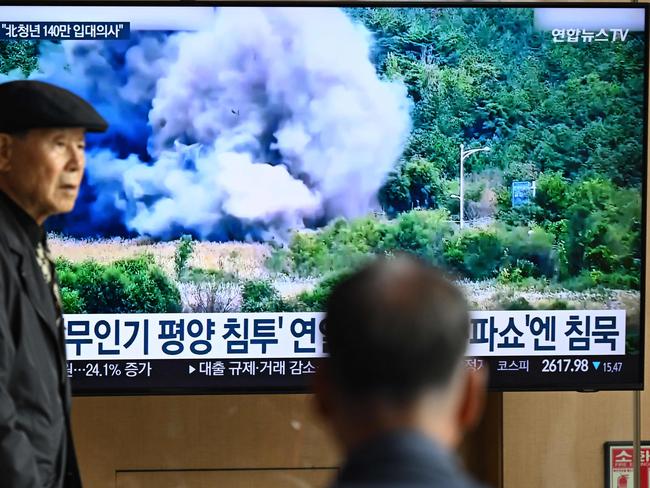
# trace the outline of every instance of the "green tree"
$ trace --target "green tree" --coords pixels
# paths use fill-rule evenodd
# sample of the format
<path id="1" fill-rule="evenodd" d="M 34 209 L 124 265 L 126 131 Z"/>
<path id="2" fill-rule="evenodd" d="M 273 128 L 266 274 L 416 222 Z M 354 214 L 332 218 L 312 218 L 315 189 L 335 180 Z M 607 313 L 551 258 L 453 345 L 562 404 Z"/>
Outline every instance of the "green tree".
<path id="1" fill-rule="evenodd" d="M 453 226 L 450 221 L 449 213 L 445 210 L 415 210 L 407 213 L 400 214 L 389 228 L 381 248 L 382 252 L 403 251 L 410 252 L 436 264 L 443 264 L 444 243 L 453 233 Z"/>
<path id="2" fill-rule="evenodd" d="M 445 240 L 444 258 L 448 266 L 462 276 L 474 280 L 481 280 L 496 277 L 504 258 L 504 246 L 495 229 L 468 229 L 459 233 L 452 239 Z"/>
<path id="3" fill-rule="evenodd" d="M 241 312 L 276 312 L 283 311 L 284 305 L 280 295 L 271 282 L 267 280 L 250 280 L 243 284 L 242 295 L 242 299 Z"/>
<path id="4" fill-rule="evenodd" d="M 438 208 L 440 199 L 444 196 L 444 181 L 439 170 L 432 162 L 420 157 L 415 157 L 408 161 L 395 173 L 391 174 L 386 183 L 379 193 L 380 201 L 388 213 L 393 215 L 399 212 L 407 211 L 414 208 L 431 209 Z"/>
<path id="5" fill-rule="evenodd" d="M 183 235 L 180 239 L 175 249 L 174 262 L 177 279 L 181 280 L 185 274 L 189 269 L 189 261 L 191 258 L 195 245 L 190 235 Z"/>
<path id="6" fill-rule="evenodd" d="M 11 41 L 0 41 L 0 73 L 6 74 L 17 69 L 26 77 L 38 70 L 39 41 Z"/>
<path id="7" fill-rule="evenodd" d="M 180 292 L 175 285 L 155 262 L 152 255 L 145 254 L 134 258 L 120 260 L 108 265 L 89 260 L 77 263 L 62 259 L 57 260 L 56 265 L 57 272 L 63 293 L 64 309 L 67 313 L 154 313 L 177 312 L 181 310 Z"/>
<path id="8" fill-rule="evenodd" d="M 570 203 L 570 186 L 568 181 L 558 172 L 550 172 L 548 173 L 543 173 L 536 179 L 536 187 L 535 202 L 543 212 L 544 218 L 550 221 L 556 221 L 565 217 L 566 211 Z"/>

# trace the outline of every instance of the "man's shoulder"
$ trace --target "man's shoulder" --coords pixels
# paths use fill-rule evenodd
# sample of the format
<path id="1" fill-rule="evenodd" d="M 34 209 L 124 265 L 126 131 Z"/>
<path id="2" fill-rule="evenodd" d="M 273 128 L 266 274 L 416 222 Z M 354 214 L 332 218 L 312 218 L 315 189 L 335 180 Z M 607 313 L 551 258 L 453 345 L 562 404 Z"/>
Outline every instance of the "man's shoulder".
<path id="1" fill-rule="evenodd" d="M 444 475 L 426 476 L 414 476 L 410 475 L 404 476 L 395 475 L 386 477 L 388 479 L 344 480 L 337 480 L 330 488 L 488 488 L 488 487 L 472 479 L 461 471 L 452 475 L 448 474 Z"/>
<path id="2" fill-rule="evenodd" d="M 11 289 L 19 283 L 19 276 L 18 272 L 20 263 L 24 261 L 29 244 L 25 239 L 12 216 L 0 202 L 0 228 L 3 230 L 0 233 L 0 292 L 6 293 L 7 290 Z"/>
<path id="3" fill-rule="evenodd" d="M 9 272 L 13 260 L 15 259 L 11 250 L 14 246 L 10 246 L 10 237 L 7 233 L 11 230 L 8 228 L 3 228 L 3 232 L 0 232 L 0 290 L 7 284 Z M 1 219 L 2 216 L 0 214 L 0 225 L 5 224 Z"/>
<path id="4" fill-rule="evenodd" d="M 342 469 L 335 488 L 415 488 L 424 487 L 431 488 L 441 487 L 450 488 L 482 488 L 462 468 L 453 454 L 424 436 L 414 432 L 398 432 L 383 436 L 364 446 L 352 454 Z"/>
<path id="5" fill-rule="evenodd" d="M 455 480 L 441 480 L 440 482 L 420 481 L 388 481 L 366 482 L 338 482 L 331 486 L 331 488 L 489 488 L 484 485 L 473 482 L 466 482 Z"/>
<path id="6" fill-rule="evenodd" d="M 0 199 L 0 229 L 3 229 L 0 233 L 0 260 L 8 260 L 15 257 L 14 254 L 21 256 L 26 255 L 31 246 L 29 239 L 25 231 L 21 226 L 13 212 L 13 208 L 7 203 L 7 197 L 3 195 Z"/>
<path id="7" fill-rule="evenodd" d="M 9 247 L 14 247 L 16 239 L 17 239 L 20 231 L 15 218 L 12 214 L 10 209 L 5 202 L 6 197 L 0 198 L 0 228 L 3 230 L 0 233 L 0 252 L 8 251 Z"/>

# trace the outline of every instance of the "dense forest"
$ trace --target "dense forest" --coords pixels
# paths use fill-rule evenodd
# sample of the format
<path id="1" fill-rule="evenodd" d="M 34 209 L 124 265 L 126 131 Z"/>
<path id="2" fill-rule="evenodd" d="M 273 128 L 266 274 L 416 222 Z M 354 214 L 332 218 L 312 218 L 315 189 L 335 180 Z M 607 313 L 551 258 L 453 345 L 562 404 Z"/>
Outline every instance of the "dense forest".
<path id="1" fill-rule="evenodd" d="M 644 44 L 642 33 L 631 33 L 625 42 L 589 43 L 554 43 L 550 32 L 535 31 L 532 9 L 354 9 L 347 10 L 350 16 L 367 27 L 375 37 L 373 60 L 381 76 L 405 81 L 413 104 L 413 129 L 401 160 L 380 191 L 379 200 L 387 218 L 368 218 L 353 222 L 337 221 L 316 234 L 297 235 L 290 247 L 289 260 L 295 272 L 310 274 L 329 269 L 344 269 L 365 254 L 402 249 L 414 252 L 471 280 L 499 278 L 508 283 L 528 278 L 540 278 L 580 288 L 601 285 L 616 288 L 638 288 L 640 279 L 641 237 L 641 188 L 643 177 Z M 491 151 L 469 157 L 465 163 L 465 217 L 471 225 L 460 230 L 457 225 L 459 210 L 459 144 L 469 147 L 489 147 Z M 511 185 L 513 181 L 534 181 L 536 189 L 528 204 L 512 207 Z"/>

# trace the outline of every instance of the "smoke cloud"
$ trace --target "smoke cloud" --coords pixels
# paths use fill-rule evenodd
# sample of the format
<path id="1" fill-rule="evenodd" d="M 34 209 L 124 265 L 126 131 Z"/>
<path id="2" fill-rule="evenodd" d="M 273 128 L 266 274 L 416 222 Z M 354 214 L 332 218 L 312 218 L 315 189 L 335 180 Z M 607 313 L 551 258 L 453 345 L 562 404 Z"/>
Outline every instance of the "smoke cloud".
<path id="1" fill-rule="evenodd" d="M 380 80 L 370 60 L 371 36 L 365 28 L 352 22 L 341 10 L 329 8 L 220 8 L 211 29 L 197 32 L 138 32 L 127 42 L 67 41 L 59 45 L 42 44 L 39 78 L 65 86 L 89 100 L 111 122 L 108 133 L 89 137 L 89 151 L 83 195 L 74 212 L 53 225 L 64 225 L 67 232 L 80 235 L 147 235 L 165 239 L 189 232 L 202 239 L 284 239 L 295 229 L 316 225 L 340 216 L 348 218 L 363 215 L 375 207 L 377 191 L 400 156 L 410 129 L 409 102 L 403 83 Z"/>

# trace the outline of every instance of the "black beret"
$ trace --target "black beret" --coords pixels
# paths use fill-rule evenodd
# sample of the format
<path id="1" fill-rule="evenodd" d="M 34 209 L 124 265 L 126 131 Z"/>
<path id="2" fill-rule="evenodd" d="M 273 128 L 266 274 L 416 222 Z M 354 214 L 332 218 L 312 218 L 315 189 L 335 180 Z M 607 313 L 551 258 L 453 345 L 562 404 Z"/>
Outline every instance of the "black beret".
<path id="1" fill-rule="evenodd" d="M 90 132 L 103 132 L 108 128 L 108 124 L 90 104 L 75 94 L 63 88 L 44 82 L 32 80 L 20 80 L 0 84 L 0 132 L 11 133 L 37 128 L 77 127 L 84 128 Z"/>

